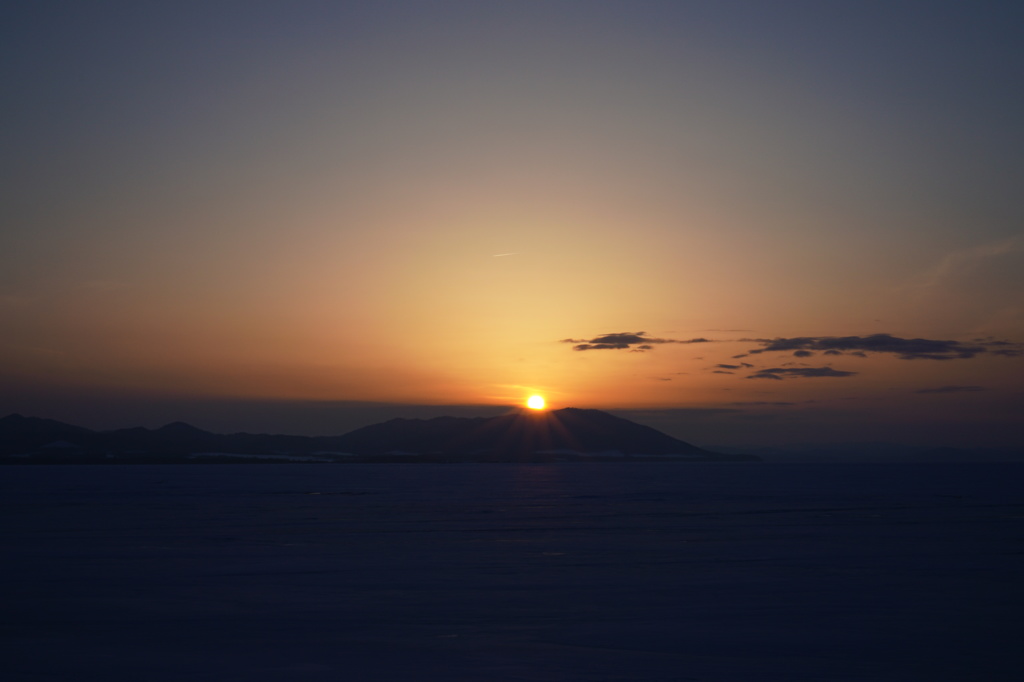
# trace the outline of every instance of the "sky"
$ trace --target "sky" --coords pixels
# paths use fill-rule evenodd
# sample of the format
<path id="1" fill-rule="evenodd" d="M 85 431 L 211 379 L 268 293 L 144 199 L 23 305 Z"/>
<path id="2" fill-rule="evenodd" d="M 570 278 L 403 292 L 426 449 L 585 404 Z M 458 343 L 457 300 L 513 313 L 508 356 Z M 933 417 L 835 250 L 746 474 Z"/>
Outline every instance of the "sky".
<path id="1" fill-rule="evenodd" d="M 554 407 L 607 409 L 701 445 L 879 440 L 930 445 L 1024 445 L 1024 89 L 1024 9 L 1007 2 L 899 1 L 554 1 L 207 2 L 9 2 L 0 31 L 5 106 L 0 111 L 0 409 L 106 429 L 184 420 L 210 430 L 333 434 L 396 416 L 496 414 L 538 392 Z"/>

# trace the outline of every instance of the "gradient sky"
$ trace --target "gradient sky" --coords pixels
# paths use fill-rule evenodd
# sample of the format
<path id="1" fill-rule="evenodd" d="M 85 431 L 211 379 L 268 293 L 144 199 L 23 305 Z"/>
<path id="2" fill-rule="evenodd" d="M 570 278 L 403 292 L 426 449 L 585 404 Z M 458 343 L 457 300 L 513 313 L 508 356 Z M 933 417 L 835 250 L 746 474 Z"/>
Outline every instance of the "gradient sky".
<path id="1" fill-rule="evenodd" d="M 933 444 L 1023 445 L 1024 383 L 1024 9 L 1005 2 L 684 2 L 485 2 L 48 2 L 7 4 L 0 39 L 5 96 L 0 133 L 3 201 L 0 205 L 0 409 L 103 428 L 186 419 L 207 429 L 336 433 L 390 416 L 497 411 L 541 391 L 551 405 L 608 409 L 705 445 L 877 439 Z"/>

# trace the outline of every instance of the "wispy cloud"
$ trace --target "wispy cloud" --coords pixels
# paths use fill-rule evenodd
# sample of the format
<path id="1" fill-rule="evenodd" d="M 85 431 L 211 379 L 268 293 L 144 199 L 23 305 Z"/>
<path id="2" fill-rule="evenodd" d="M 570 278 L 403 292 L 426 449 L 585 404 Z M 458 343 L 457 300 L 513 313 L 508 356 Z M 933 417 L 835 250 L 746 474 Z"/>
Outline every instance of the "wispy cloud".
<path id="1" fill-rule="evenodd" d="M 746 377 L 750 379 L 760 379 L 781 380 L 785 378 L 813 378 L 832 377 L 837 378 L 855 376 L 857 372 L 838 370 L 827 367 L 779 367 L 762 369 Z"/>
<path id="2" fill-rule="evenodd" d="M 735 370 L 743 368 L 751 368 L 755 366 L 749 363 L 744 362 L 739 364 L 723 364 L 721 363 L 714 366 L 718 368 L 730 370 Z"/>
<path id="3" fill-rule="evenodd" d="M 628 349 L 634 352 L 642 352 L 654 349 L 654 345 L 667 344 L 685 344 L 708 343 L 712 341 L 705 338 L 679 339 L 647 337 L 647 332 L 641 331 L 639 332 L 624 332 L 603 334 L 590 339 L 578 339 L 568 338 L 560 340 L 561 343 L 573 343 L 573 351 L 604 350 L 617 350 Z"/>
<path id="4" fill-rule="evenodd" d="M 850 354 L 864 357 L 865 353 L 890 354 L 903 359 L 927 359 L 938 360 L 969 359 L 981 354 L 991 354 L 1009 356 L 1018 356 L 1024 354 L 1022 344 L 1005 341 L 989 340 L 980 340 L 967 344 L 958 341 L 918 338 L 906 339 L 882 333 L 866 336 L 777 338 L 773 339 L 741 339 L 761 344 L 761 348 L 749 350 L 749 355 L 770 352 L 792 352 L 799 357 L 807 357 L 814 351 L 821 351 L 828 355 Z"/>
<path id="5" fill-rule="evenodd" d="M 956 276 L 984 266 L 990 259 L 1024 252 L 1024 235 L 1016 235 L 1007 239 L 983 244 L 949 253 L 940 260 L 917 281 L 917 286 L 924 289 L 940 286 Z"/>
<path id="6" fill-rule="evenodd" d="M 984 387 L 971 385 L 949 385 L 934 388 L 920 389 L 914 393 L 928 394 L 951 393 L 975 392 L 988 390 Z"/>

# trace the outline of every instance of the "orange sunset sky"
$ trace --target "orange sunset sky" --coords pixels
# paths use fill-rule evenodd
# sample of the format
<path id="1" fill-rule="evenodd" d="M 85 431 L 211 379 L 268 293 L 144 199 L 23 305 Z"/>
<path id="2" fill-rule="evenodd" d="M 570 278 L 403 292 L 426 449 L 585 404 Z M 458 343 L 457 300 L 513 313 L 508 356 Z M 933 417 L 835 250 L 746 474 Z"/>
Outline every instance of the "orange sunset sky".
<path id="1" fill-rule="evenodd" d="M 1020 192 L 1024 154 L 1024 14 L 1007 2 L 595 2 L 24 3 L 4 21 L 3 191 L 0 256 L 0 411 L 55 418 L 103 429 L 185 419 L 210 430 L 334 433 L 395 416 L 494 413 L 540 392 L 551 406 L 605 408 L 703 445 L 886 439 L 912 443 L 1020 445 L 1024 396 L 1024 205 Z"/>

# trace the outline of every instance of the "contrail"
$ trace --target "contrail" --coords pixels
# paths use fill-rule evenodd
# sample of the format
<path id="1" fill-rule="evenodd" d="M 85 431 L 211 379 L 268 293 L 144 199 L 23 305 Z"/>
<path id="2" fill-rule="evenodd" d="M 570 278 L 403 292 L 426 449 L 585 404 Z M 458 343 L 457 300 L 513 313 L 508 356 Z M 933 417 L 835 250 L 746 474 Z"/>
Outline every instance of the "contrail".
<path id="1" fill-rule="evenodd" d="M 495 254 L 491 257 L 501 257 L 513 255 L 517 255 L 519 253 L 517 252 L 509 252 L 507 253 Z"/>

